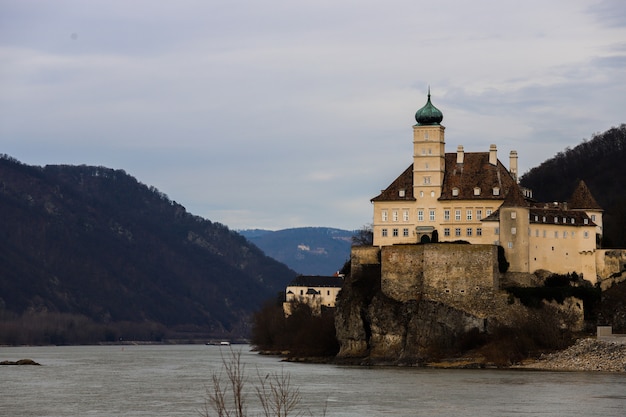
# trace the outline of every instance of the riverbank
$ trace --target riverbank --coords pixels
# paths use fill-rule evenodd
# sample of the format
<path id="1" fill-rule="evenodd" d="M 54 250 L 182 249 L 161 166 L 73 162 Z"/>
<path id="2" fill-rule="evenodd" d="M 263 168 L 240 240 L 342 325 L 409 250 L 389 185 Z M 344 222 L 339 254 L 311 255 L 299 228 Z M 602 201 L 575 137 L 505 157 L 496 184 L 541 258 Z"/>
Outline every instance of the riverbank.
<path id="1" fill-rule="evenodd" d="M 473 352 L 464 357 L 457 357 L 426 363 L 419 366 L 442 369 L 493 369 L 498 368 L 565 371 L 589 371 L 612 372 L 626 372 L 626 343 L 610 340 L 599 340 L 595 338 L 584 338 L 578 340 L 575 344 L 564 350 L 548 354 L 543 354 L 537 359 L 529 359 L 520 364 L 505 366 L 489 362 L 483 355 Z M 365 361 L 361 358 L 354 358 L 338 360 L 330 357 L 291 357 L 285 352 L 260 352 L 264 354 L 272 354 L 283 357 L 285 361 L 294 362 L 321 363 L 331 363 L 343 365 L 392 366 L 397 366 L 398 363 L 386 361 L 385 362 Z"/>
<path id="2" fill-rule="evenodd" d="M 592 338 L 579 339 L 574 345 L 565 350 L 549 354 L 542 355 L 538 360 L 520 365 L 513 366 L 512 368 L 525 369 L 569 371 L 592 371 L 615 372 L 626 372 L 626 344 L 617 341 L 603 340 Z"/>

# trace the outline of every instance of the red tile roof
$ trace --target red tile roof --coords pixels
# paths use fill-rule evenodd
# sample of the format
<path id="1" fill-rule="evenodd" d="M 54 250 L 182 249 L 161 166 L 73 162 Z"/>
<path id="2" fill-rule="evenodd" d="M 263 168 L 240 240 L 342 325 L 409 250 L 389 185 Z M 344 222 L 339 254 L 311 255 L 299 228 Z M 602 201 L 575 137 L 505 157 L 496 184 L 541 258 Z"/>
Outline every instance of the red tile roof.
<path id="1" fill-rule="evenodd" d="M 457 153 L 445 153 L 445 173 L 440 200 L 504 200 L 510 189 L 517 184 L 509 172 L 499 160 L 496 166 L 489 163 L 489 152 L 470 153 L 466 151 L 463 163 L 457 163 Z M 413 163 L 408 168 L 377 196 L 370 201 L 414 201 L 413 188 Z M 480 188 L 480 195 L 475 195 L 475 188 Z M 494 195 L 493 190 L 497 187 L 500 194 Z M 453 189 L 458 188 L 458 195 L 453 195 Z M 405 190 L 404 197 L 399 196 L 401 190 Z"/>

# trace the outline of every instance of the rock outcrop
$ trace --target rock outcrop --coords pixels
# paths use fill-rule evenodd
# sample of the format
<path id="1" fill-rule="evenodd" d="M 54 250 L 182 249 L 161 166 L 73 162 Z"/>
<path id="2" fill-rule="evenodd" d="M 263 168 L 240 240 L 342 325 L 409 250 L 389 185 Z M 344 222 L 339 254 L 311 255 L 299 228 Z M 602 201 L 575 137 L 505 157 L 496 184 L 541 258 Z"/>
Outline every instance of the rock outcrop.
<path id="1" fill-rule="evenodd" d="M 40 364 L 31 359 L 19 359 L 21 360 L 13 361 L 6 360 L 0 362 L 0 365 L 35 365 L 39 366 Z"/>
<path id="2" fill-rule="evenodd" d="M 398 245 L 380 248 L 372 247 L 352 248 L 351 270 L 337 299 L 335 318 L 336 335 L 340 343 L 339 361 L 368 364 L 398 364 L 407 365 L 424 364 L 452 351 L 464 350 L 465 341 L 484 335 L 497 328 L 516 329 L 522 323 L 532 322 L 535 313 L 506 291 L 500 290 L 495 251 L 485 245 Z M 545 308 L 552 321 L 548 326 L 560 329 L 583 326 L 583 308 L 581 300 L 567 299 L 560 303 L 545 303 Z"/>
<path id="3" fill-rule="evenodd" d="M 356 270 L 348 277 L 343 289 L 338 297 L 335 320 L 337 336 L 341 346 L 337 359 L 359 363 L 400 364 L 421 364 L 431 359 L 434 352 L 443 350 L 455 344 L 458 338 L 473 329 L 484 332 L 489 322 L 488 315 L 472 314 L 449 303 L 421 297 L 404 301 L 398 301 L 386 295 L 381 289 L 381 277 L 380 268 L 376 265 L 369 265 Z"/>

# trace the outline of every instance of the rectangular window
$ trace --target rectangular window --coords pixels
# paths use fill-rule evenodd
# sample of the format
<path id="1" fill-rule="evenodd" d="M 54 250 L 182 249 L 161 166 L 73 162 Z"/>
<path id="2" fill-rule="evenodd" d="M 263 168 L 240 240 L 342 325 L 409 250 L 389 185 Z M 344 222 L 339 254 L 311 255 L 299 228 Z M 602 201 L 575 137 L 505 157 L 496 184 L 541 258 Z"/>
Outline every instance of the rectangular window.
<path id="1" fill-rule="evenodd" d="M 449 237 L 450 235 L 450 228 L 444 228 L 444 236 Z"/>
<path id="2" fill-rule="evenodd" d="M 511 212 L 511 219 L 516 219 L 516 212 L 512 211 L 514 212 Z"/>
<path id="3" fill-rule="evenodd" d="M 461 210 L 455 210 L 455 219 L 456 221 L 460 221 L 461 219 Z"/>
<path id="4" fill-rule="evenodd" d="M 444 221 L 450 221 L 450 211 L 451 210 L 448 209 L 444 210 Z"/>
<path id="5" fill-rule="evenodd" d="M 513 248 L 513 243 L 512 242 L 508 242 L 508 247 L 509 249 Z"/>
<path id="6" fill-rule="evenodd" d="M 511 230 L 511 234 L 514 235 L 516 234 L 516 227 L 512 227 Z"/>
<path id="7" fill-rule="evenodd" d="M 383 212 L 382 210 L 381 217 L 382 215 L 382 220 L 383 222 L 387 222 L 388 220 L 388 213 L 385 209 Z"/>
<path id="8" fill-rule="evenodd" d="M 399 233 L 398 235 L 399 231 L 398 228 L 394 228 L 392 229 L 393 237 L 398 237 Z"/>
<path id="9" fill-rule="evenodd" d="M 403 228 L 403 237 L 408 237 L 409 235 L 409 229 L 407 228 Z"/>
<path id="10" fill-rule="evenodd" d="M 424 210 L 422 209 L 418 209 L 418 221 L 424 221 Z"/>
<path id="11" fill-rule="evenodd" d="M 482 236 L 482 228 L 477 228 L 476 231 L 476 235 L 478 236 Z"/>
<path id="12" fill-rule="evenodd" d="M 473 217 L 473 213 L 471 209 L 468 209 L 466 212 L 466 217 L 468 221 L 471 221 Z"/>
<path id="13" fill-rule="evenodd" d="M 477 208 L 476 213 L 477 220 L 481 220 L 482 218 L 482 209 L 478 209 Z"/>
<path id="14" fill-rule="evenodd" d="M 567 231 L 564 231 L 563 234 L 563 238 L 566 239 L 568 234 Z"/>
<path id="15" fill-rule="evenodd" d="M 584 231 L 584 237 L 586 240 L 589 236 L 589 232 L 588 231 Z"/>
<path id="16" fill-rule="evenodd" d="M 486 209 L 486 213 L 485 213 L 487 217 L 491 215 L 492 213 L 492 209 Z"/>
<path id="17" fill-rule="evenodd" d="M 499 235 L 499 227 L 496 227 L 495 230 L 495 235 Z"/>
<path id="18" fill-rule="evenodd" d="M 591 215 L 591 219 L 594 223 L 596 220 L 596 215 L 594 214 Z"/>
<path id="19" fill-rule="evenodd" d="M 396 210 L 394 210 L 392 214 L 393 216 L 393 221 L 396 222 L 398 221 L 398 211 Z"/>
<path id="20" fill-rule="evenodd" d="M 543 238 L 546 238 L 547 236 L 547 234 L 546 230 L 543 230 Z"/>
<path id="21" fill-rule="evenodd" d="M 409 219 L 409 212 L 408 210 L 404 210 L 403 213 L 403 218 L 404 222 L 407 222 Z"/>
<path id="22" fill-rule="evenodd" d="M 557 238 L 558 238 L 558 231 L 555 231 L 554 233 L 554 237 Z"/>
<path id="23" fill-rule="evenodd" d="M 466 231 L 466 235 L 469 237 L 471 237 L 473 233 L 473 229 L 471 228 L 467 228 Z"/>
<path id="24" fill-rule="evenodd" d="M 575 233 L 573 230 L 571 233 L 571 237 L 574 238 L 575 238 Z"/>
<path id="25" fill-rule="evenodd" d="M 383 237 L 387 237 L 388 235 L 388 229 L 384 228 L 381 231 L 382 238 Z"/>
<path id="26" fill-rule="evenodd" d="M 535 232 L 535 237 L 539 237 L 539 229 L 536 229 Z"/>
<path id="27" fill-rule="evenodd" d="M 424 184 L 428 185 L 429 184 L 431 183 L 431 177 L 427 176 L 425 176 L 424 179 Z"/>
<path id="28" fill-rule="evenodd" d="M 455 228 L 455 236 L 460 237 L 461 235 L 461 228 Z"/>
<path id="29" fill-rule="evenodd" d="M 435 215 L 436 211 L 434 209 L 430 209 L 429 212 L 429 220 L 432 221 L 430 222 L 435 221 Z"/>

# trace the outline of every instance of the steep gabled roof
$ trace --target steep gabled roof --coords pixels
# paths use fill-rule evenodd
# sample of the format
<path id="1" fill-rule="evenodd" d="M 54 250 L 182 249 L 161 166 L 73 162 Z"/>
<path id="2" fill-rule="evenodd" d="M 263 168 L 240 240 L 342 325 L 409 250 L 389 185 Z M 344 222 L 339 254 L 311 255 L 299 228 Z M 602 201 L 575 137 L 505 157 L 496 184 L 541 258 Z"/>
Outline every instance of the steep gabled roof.
<path id="1" fill-rule="evenodd" d="M 600 206 L 596 201 L 587 186 L 585 182 L 581 180 L 568 201 L 568 205 L 570 209 L 586 209 L 603 210 Z"/>
<path id="2" fill-rule="evenodd" d="M 287 285 L 289 286 L 306 287 L 330 287 L 341 288 L 344 282 L 343 278 L 335 276 L 315 276 L 299 275 Z"/>
<path id="3" fill-rule="evenodd" d="M 445 153 L 445 173 L 440 200 L 504 200 L 510 188 L 514 186 L 516 182 L 509 172 L 499 160 L 496 165 L 489 164 L 489 152 L 474 153 L 468 152 L 464 154 L 464 163 L 457 163 L 457 153 Z M 413 163 L 408 168 L 377 196 L 370 201 L 414 201 L 413 188 Z M 474 193 L 475 187 L 480 189 L 479 196 Z M 494 195 L 493 191 L 497 187 L 500 194 Z M 453 189 L 458 189 L 458 195 L 454 195 Z M 400 195 L 400 190 L 404 190 L 404 197 Z"/>
<path id="4" fill-rule="evenodd" d="M 489 164 L 489 152 L 464 152 L 464 163 L 457 163 L 457 153 L 445 153 L 445 162 L 446 166 L 443 186 L 440 200 L 474 200 L 478 199 L 497 200 L 503 200 L 508 193 L 509 189 L 515 185 L 515 181 L 509 172 L 498 159 L 497 165 Z M 474 192 L 475 187 L 480 189 L 480 194 L 475 196 Z M 499 188 L 499 194 L 495 196 L 493 192 L 494 188 Z M 458 195 L 454 196 L 453 189 L 458 189 Z"/>
<path id="5" fill-rule="evenodd" d="M 412 164 L 384 190 L 377 196 L 371 199 L 371 201 L 415 201 L 415 198 L 413 194 L 413 164 Z M 400 196 L 400 191 L 404 189 L 404 197 Z"/>

